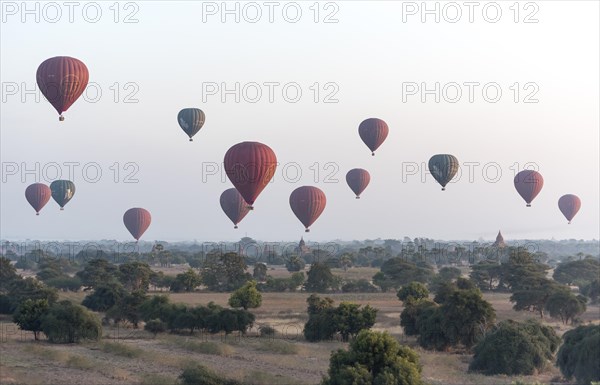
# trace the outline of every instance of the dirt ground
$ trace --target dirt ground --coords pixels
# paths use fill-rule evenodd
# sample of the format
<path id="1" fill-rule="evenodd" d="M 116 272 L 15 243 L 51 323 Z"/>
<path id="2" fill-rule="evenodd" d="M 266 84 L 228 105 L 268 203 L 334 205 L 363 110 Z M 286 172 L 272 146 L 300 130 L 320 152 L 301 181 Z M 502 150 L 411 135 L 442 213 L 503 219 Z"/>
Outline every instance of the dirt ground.
<path id="1" fill-rule="evenodd" d="M 143 330 L 106 328 L 101 342 L 67 345 L 55 345 L 42 341 L 34 342 L 32 333 L 20 332 L 8 316 L 0 320 L 0 384 L 87 384 L 91 385 L 120 384 L 174 384 L 182 369 L 191 362 L 202 363 L 222 375 L 258 384 L 318 384 L 327 371 L 330 353 L 347 345 L 337 341 L 307 343 L 301 339 L 303 325 L 306 320 L 306 300 L 308 293 L 264 293 L 261 307 L 252 311 L 256 316 L 256 324 L 247 337 L 187 335 L 162 334 L 155 337 Z M 394 292 L 366 294 L 329 294 L 335 302 L 348 301 L 371 305 L 379 310 L 374 330 L 387 330 L 401 342 L 415 348 L 421 357 L 424 379 L 431 384 L 483 384 L 510 384 L 515 381 L 550 383 L 561 378 L 557 367 L 550 367 L 541 375 L 524 377 L 488 376 L 466 373 L 471 355 L 424 351 L 418 347 L 414 338 L 404 336 L 399 325 L 399 317 L 402 307 Z M 514 311 L 508 299 L 510 294 L 485 294 L 486 300 L 490 301 L 496 310 L 498 320 L 535 318 L 536 314 Z M 189 293 L 169 294 L 172 302 L 192 304 L 205 304 L 211 301 L 226 307 L 229 293 Z M 600 318 L 600 307 L 591 305 L 581 318 L 586 322 L 591 321 L 598 322 Z M 258 337 L 258 327 L 265 324 L 273 326 L 278 331 L 275 338 Z M 372 270 L 349 269 L 354 278 L 372 275 Z M 64 293 L 62 297 L 80 302 L 86 293 Z M 569 329 L 558 322 L 550 319 L 550 323 L 560 335 Z M 283 277 L 286 273 L 277 268 L 276 274 Z M 337 274 L 345 274 L 341 269 Z"/>

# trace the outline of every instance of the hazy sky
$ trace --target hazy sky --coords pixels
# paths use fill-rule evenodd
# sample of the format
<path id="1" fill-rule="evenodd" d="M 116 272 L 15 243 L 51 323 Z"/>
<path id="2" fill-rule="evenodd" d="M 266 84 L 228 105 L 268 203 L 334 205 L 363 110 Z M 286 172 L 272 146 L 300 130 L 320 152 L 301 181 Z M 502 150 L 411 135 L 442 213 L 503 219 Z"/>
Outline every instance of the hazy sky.
<path id="1" fill-rule="evenodd" d="M 480 2 L 471 10 L 462 3 L 428 2 L 428 10 L 440 9 L 438 15 L 422 13 L 421 2 L 384 1 L 243 3 L 227 2 L 232 14 L 223 13 L 222 2 L 169 1 L 75 3 L 71 16 L 65 3 L 30 2 L 27 13 L 21 2 L 2 2 L 1 44 L 1 157 L 2 165 L 0 238 L 130 240 L 121 218 L 129 207 L 143 207 L 151 211 L 153 221 L 143 240 L 235 240 L 244 235 L 263 240 L 294 240 L 306 234 L 289 207 L 289 193 L 301 185 L 318 185 L 328 197 L 326 209 L 306 238 L 312 240 L 425 237 L 441 239 L 493 239 L 500 228 L 506 238 L 599 239 L 599 2 L 585 1 L 491 2 Z M 219 194 L 232 186 L 219 168 L 227 148 L 244 140 L 264 142 L 274 150 L 280 163 L 273 181 L 256 200 L 255 207 L 236 231 L 219 206 Z M 36 89 L 35 76 L 39 63 L 52 56 L 73 56 L 83 61 L 90 71 L 90 86 L 59 123 L 56 112 L 43 97 L 26 91 Z M 26 186 L 38 180 L 48 184 L 57 177 L 57 164 L 64 180 L 70 176 L 78 190 L 63 212 L 52 199 L 37 218 L 23 195 Z M 462 177 L 444 192 L 423 167 L 435 153 L 453 153 L 462 165 Z M 513 188 L 513 176 L 529 162 L 538 167 L 546 183 L 530 209 Z M 387 140 L 373 157 L 356 132 L 360 121 L 370 117 L 385 119 L 391 129 Z M 176 122 L 177 112 L 184 107 L 199 107 L 206 113 L 206 123 L 191 144 Z M 359 166 L 371 172 L 371 183 L 358 201 L 345 183 L 346 171 Z M 570 226 L 557 208 L 558 197 L 571 192 L 582 199 L 582 208 Z"/>

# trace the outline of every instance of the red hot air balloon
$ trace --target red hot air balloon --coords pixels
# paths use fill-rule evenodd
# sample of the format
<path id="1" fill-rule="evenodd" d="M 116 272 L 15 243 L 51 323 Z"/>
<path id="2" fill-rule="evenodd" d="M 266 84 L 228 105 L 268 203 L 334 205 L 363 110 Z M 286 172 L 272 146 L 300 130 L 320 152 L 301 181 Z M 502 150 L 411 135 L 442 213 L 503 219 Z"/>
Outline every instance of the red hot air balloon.
<path id="1" fill-rule="evenodd" d="M 134 238 L 138 241 L 151 224 L 151 217 L 150 212 L 142 208 L 131 208 L 124 213 L 123 220 L 125 226 Z"/>
<path id="2" fill-rule="evenodd" d="M 248 204 L 251 211 L 252 206 L 259 195 L 273 177 L 277 166 L 277 159 L 275 154 L 271 148 L 264 144 L 257 142 L 243 142 L 235 145 L 226 152 L 224 159 L 224 165 L 226 173 L 228 177 L 234 186 Z"/>
<path id="3" fill-rule="evenodd" d="M 389 129 L 387 124 L 383 120 L 376 118 L 370 118 L 363 121 L 359 126 L 359 134 L 361 138 L 371 151 L 373 156 L 375 155 L 374 151 L 384 142 L 388 135 Z"/>
<path id="4" fill-rule="evenodd" d="M 50 187 L 44 184 L 40 183 L 35 183 L 30 185 L 26 188 L 25 195 L 26 199 L 36 212 L 36 215 L 38 215 L 42 208 L 46 205 L 50 198 L 52 194 Z"/>
<path id="5" fill-rule="evenodd" d="M 360 168 L 350 169 L 346 175 L 346 180 L 348 185 L 356 195 L 356 199 L 360 199 L 360 194 L 365 190 L 368 185 L 370 181 L 370 174 L 365 170 Z"/>
<path id="6" fill-rule="evenodd" d="M 291 208 L 295 215 L 305 227 L 305 232 L 310 232 L 309 227 L 319 218 L 326 206 L 326 197 L 323 191 L 316 187 L 310 186 L 303 186 L 294 190 L 291 194 L 289 200 Z"/>
<path id="7" fill-rule="evenodd" d="M 229 218 L 233 223 L 236 230 L 238 228 L 237 224 L 248 214 L 249 210 L 248 206 L 243 198 L 235 188 L 231 188 L 226 190 L 221 194 L 220 199 L 220 204 L 222 209 Z"/>
<path id="8" fill-rule="evenodd" d="M 516 175 L 514 179 L 514 184 L 517 191 L 520 195 L 527 203 L 526 207 L 531 207 L 531 203 L 539 193 L 543 186 L 544 181 L 541 174 L 533 170 L 523 170 Z"/>
<path id="9" fill-rule="evenodd" d="M 81 95 L 84 91 L 88 83 L 89 77 L 88 70 L 84 63 L 77 59 L 71 57 L 61 56 L 48 59 L 41 63 L 37 70 L 36 79 L 41 92 L 58 112 L 60 121 L 64 120 L 62 113 L 66 111 Z"/>
<path id="10" fill-rule="evenodd" d="M 566 194 L 559 198 L 558 205 L 560 210 L 567 219 L 569 224 L 580 209 L 581 205 L 581 201 L 578 196 L 571 194 Z"/>

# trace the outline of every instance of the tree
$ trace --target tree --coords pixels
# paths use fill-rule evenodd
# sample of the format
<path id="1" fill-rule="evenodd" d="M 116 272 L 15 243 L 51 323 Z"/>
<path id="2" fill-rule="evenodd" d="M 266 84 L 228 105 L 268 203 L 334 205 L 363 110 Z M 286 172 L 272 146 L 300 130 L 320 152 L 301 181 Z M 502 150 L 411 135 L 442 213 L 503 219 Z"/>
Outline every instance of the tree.
<path id="1" fill-rule="evenodd" d="M 472 347 L 483 334 L 492 327 L 495 319 L 495 311 L 490 303 L 483 299 L 478 289 L 474 290 L 457 290 L 441 305 L 440 309 L 444 317 L 442 325 L 445 334 L 449 342 L 454 345 L 461 343 L 468 348 Z"/>
<path id="2" fill-rule="evenodd" d="M 192 292 L 202 283 L 201 276 L 194 271 L 194 270 L 190 268 L 185 273 L 181 273 L 177 275 L 171 284 L 170 290 L 174 292 Z"/>
<path id="3" fill-rule="evenodd" d="M 594 381 L 600 381 L 600 360 L 597 359 L 600 357 L 600 325 L 591 325 L 587 326 L 580 326 L 567 332 L 563 336 L 564 342 L 559 351 L 557 357 L 557 365 L 560 369 L 561 373 L 569 380 L 575 377 L 578 384 L 589 384 Z"/>
<path id="4" fill-rule="evenodd" d="M 285 264 L 288 271 L 291 272 L 297 272 L 303 270 L 305 267 L 305 261 L 297 255 L 294 255 L 287 259 Z"/>
<path id="5" fill-rule="evenodd" d="M 267 265 L 263 263 L 256 263 L 253 270 L 253 278 L 257 281 L 262 282 L 266 280 L 267 276 Z"/>
<path id="6" fill-rule="evenodd" d="M 28 299 L 19 305 L 13 315 L 13 322 L 18 325 L 21 330 L 33 331 L 35 341 L 39 339 L 39 332 L 43 330 L 41 325 L 43 316 L 48 312 L 49 306 L 47 299 L 42 299 L 34 300 Z"/>
<path id="7" fill-rule="evenodd" d="M 419 334 L 419 326 L 418 322 L 419 318 L 425 309 L 432 306 L 436 307 L 436 303 L 426 298 L 421 298 L 423 299 L 409 301 L 406 303 L 404 308 L 400 316 L 400 324 L 403 328 L 404 334 L 409 335 L 415 335 Z"/>
<path id="8" fill-rule="evenodd" d="M 318 262 L 311 265 L 310 269 L 307 274 L 308 276 L 304 286 L 306 291 L 317 292 L 325 292 L 335 284 L 335 279 L 329 268 L 325 263 Z"/>
<path id="9" fill-rule="evenodd" d="M 429 306 L 425 306 L 421 311 L 416 321 L 416 323 L 418 330 L 418 338 L 417 340 L 420 346 L 426 349 L 433 349 L 441 351 L 447 350 L 451 345 L 442 324 L 445 319 L 440 307 L 436 305 Z"/>
<path id="10" fill-rule="evenodd" d="M 594 304 L 598 303 L 598 301 L 600 297 L 600 279 L 596 278 L 596 279 L 592 281 L 581 289 L 582 294 L 583 294 L 589 298 L 590 298 L 591 303 Z"/>
<path id="11" fill-rule="evenodd" d="M 35 300 L 38 299 L 45 299 L 51 305 L 58 300 L 58 294 L 56 289 L 48 287 L 43 283 L 32 277 L 28 277 L 26 278 L 13 280 L 8 293 L 8 297 L 10 302 L 10 311 L 11 313 L 16 309 L 18 305 L 29 299 Z"/>
<path id="12" fill-rule="evenodd" d="M 9 259 L 4 257 L 0 257 L 0 293 L 4 293 L 8 291 L 10 287 L 11 283 L 20 278 L 20 276 L 16 274 L 16 270 Z"/>
<path id="13" fill-rule="evenodd" d="M 82 302 L 82 305 L 93 311 L 105 312 L 121 300 L 127 293 L 121 284 L 116 282 L 112 282 L 102 286 L 97 287 L 92 293 L 87 295 Z"/>
<path id="14" fill-rule="evenodd" d="M 303 333 L 307 341 L 313 342 L 332 339 L 337 329 L 332 321 L 335 313 L 332 299 L 327 297 L 322 299 L 313 293 L 311 296 L 307 298 L 308 308 L 307 310 L 309 318 L 304 327 Z"/>
<path id="15" fill-rule="evenodd" d="M 563 324 L 568 324 L 570 320 L 572 324 L 575 317 L 582 314 L 586 311 L 586 305 L 587 299 L 581 295 L 576 296 L 566 287 L 561 287 L 554 290 L 552 294 L 548 298 L 545 305 L 545 309 L 549 312 L 550 316 L 556 318 L 560 318 Z"/>
<path id="16" fill-rule="evenodd" d="M 95 315 L 83 307 L 65 300 L 52 305 L 46 314 L 42 317 L 41 328 L 51 343 L 75 343 L 81 340 L 99 340 L 102 333 L 102 329 L 100 321 Z"/>
<path id="17" fill-rule="evenodd" d="M 81 287 L 81 280 L 77 277 L 71 277 L 67 275 L 62 275 L 55 278 L 50 279 L 46 280 L 46 284 L 50 287 L 53 287 L 65 291 L 72 291 L 77 292 Z"/>
<path id="18" fill-rule="evenodd" d="M 470 279 L 483 291 L 489 291 L 500 290 L 504 288 L 502 284 L 503 266 L 498 263 L 491 261 L 482 261 L 472 266 L 472 270 L 470 274 Z"/>
<path id="19" fill-rule="evenodd" d="M 377 274 L 373 277 L 374 282 L 378 285 L 382 284 L 396 288 L 408 284 L 413 281 L 425 283 L 430 281 L 434 274 L 432 266 L 426 263 L 416 263 L 408 262 L 400 257 L 387 259 L 381 266 L 381 275 Z"/>
<path id="20" fill-rule="evenodd" d="M 202 281 L 211 291 L 230 291 L 235 290 L 243 285 L 247 281 L 251 280 L 251 275 L 245 272 L 247 267 L 244 258 L 236 253 L 230 252 L 215 257 L 211 256 L 204 263 L 202 275 Z"/>
<path id="21" fill-rule="evenodd" d="M 81 281 L 83 286 L 94 288 L 100 285 L 106 284 L 112 281 L 116 281 L 118 269 L 116 265 L 112 264 L 105 259 L 93 259 L 88 261 L 83 269 L 75 274 L 81 279 Z"/>
<path id="22" fill-rule="evenodd" d="M 600 260 L 591 257 L 580 260 L 576 260 L 559 264 L 556 268 L 553 274 L 553 277 L 556 281 L 566 285 L 576 285 L 581 287 L 600 277 Z"/>
<path id="23" fill-rule="evenodd" d="M 360 279 L 358 280 L 350 280 L 346 281 L 342 287 L 342 291 L 346 293 L 350 292 L 359 293 L 372 293 L 380 291 L 377 287 L 372 284 L 366 279 Z"/>
<path id="24" fill-rule="evenodd" d="M 516 303 L 512 306 L 516 311 L 526 310 L 539 313 L 541 319 L 544 319 L 544 311 L 546 308 L 546 303 L 558 286 L 555 282 L 543 277 L 539 277 L 531 276 L 526 284 L 525 282 L 519 284 L 518 289 L 514 291 L 510 298 L 510 301 Z"/>
<path id="25" fill-rule="evenodd" d="M 129 262 L 119 265 L 119 280 L 128 291 L 148 291 L 150 280 L 150 276 L 152 275 L 152 271 L 147 263 L 136 261 Z"/>
<path id="26" fill-rule="evenodd" d="M 412 282 L 407 285 L 402 286 L 400 290 L 396 293 L 400 301 L 407 302 L 419 300 L 425 298 L 429 297 L 429 292 L 426 286 L 419 282 Z"/>
<path id="27" fill-rule="evenodd" d="M 488 334 L 475 346 L 473 359 L 469 366 L 469 371 L 477 371 L 487 375 L 505 374 L 510 375 L 531 375 L 544 370 L 558 348 L 560 339 L 551 327 L 545 326 L 534 320 L 530 320 L 524 323 L 520 323 L 510 320 L 500 322 L 494 331 Z"/>
<path id="28" fill-rule="evenodd" d="M 137 330 L 141 318 L 140 309 L 141 304 L 147 299 L 144 291 L 139 290 L 127 294 L 118 300 L 114 306 L 107 311 L 106 316 L 113 319 L 116 322 L 124 320 L 130 321 Z"/>
<path id="29" fill-rule="evenodd" d="M 256 308 L 260 306 L 262 302 L 262 296 L 260 292 L 256 289 L 257 281 L 249 281 L 243 286 L 232 293 L 230 297 L 228 302 L 231 307 L 237 308 L 242 307 L 245 311 L 249 308 Z"/>
<path id="30" fill-rule="evenodd" d="M 154 335 L 155 338 L 158 333 L 162 333 L 166 331 L 167 325 L 167 324 L 159 319 L 149 320 L 144 326 L 144 329 Z"/>
<path id="31" fill-rule="evenodd" d="M 324 378 L 322 385 L 368 384 L 382 385 L 386 384 L 403 385 L 422 385 L 421 372 L 418 355 L 411 349 L 400 344 L 386 332 L 382 333 L 363 329 L 351 343 L 348 351 L 339 349 L 331 354 L 328 377 Z"/>
<path id="32" fill-rule="evenodd" d="M 360 305 L 343 301 L 335 310 L 333 322 L 336 326 L 337 331 L 341 334 L 343 342 L 348 342 L 350 337 L 355 337 L 362 329 L 369 329 L 374 325 L 376 317 L 377 310 L 368 305 L 367 305 L 361 309 Z"/>

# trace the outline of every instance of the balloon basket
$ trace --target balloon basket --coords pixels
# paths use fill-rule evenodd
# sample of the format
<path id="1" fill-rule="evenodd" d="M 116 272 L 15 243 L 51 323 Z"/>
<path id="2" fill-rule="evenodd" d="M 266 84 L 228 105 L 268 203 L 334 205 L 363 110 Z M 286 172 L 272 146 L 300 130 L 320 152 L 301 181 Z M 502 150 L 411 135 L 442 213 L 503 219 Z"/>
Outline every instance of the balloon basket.
<path id="1" fill-rule="evenodd" d="M 358 197 L 357 195 L 355 199 L 360 199 L 359 195 Z"/>
<path id="2" fill-rule="evenodd" d="M 310 229 L 306 228 L 305 231 L 306 233 L 310 232 Z"/>
<path id="3" fill-rule="evenodd" d="M 234 229 L 238 229 L 238 226 L 236 225 L 235 224 Z"/>
<path id="4" fill-rule="evenodd" d="M 64 207 L 60 207 L 60 211 L 64 211 Z"/>
<path id="5" fill-rule="evenodd" d="M 36 212 L 36 216 L 39 216 L 40 215 L 39 212 Z"/>
<path id="6" fill-rule="evenodd" d="M 193 142 L 193 139 L 191 138 L 190 137 L 189 142 Z"/>
<path id="7" fill-rule="evenodd" d="M 59 117 L 59 121 L 61 121 L 61 122 L 65 120 L 64 116 L 60 115 Z"/>
<path id="8" fill-rule="evenodd" d="M 526 207 L 531 207 L 531 204 L 527 204 Z"/>

